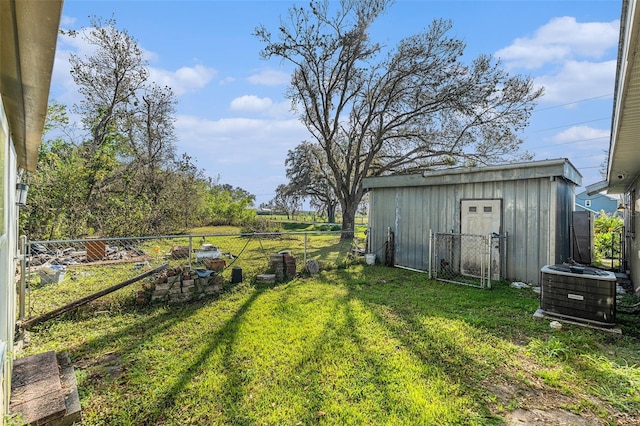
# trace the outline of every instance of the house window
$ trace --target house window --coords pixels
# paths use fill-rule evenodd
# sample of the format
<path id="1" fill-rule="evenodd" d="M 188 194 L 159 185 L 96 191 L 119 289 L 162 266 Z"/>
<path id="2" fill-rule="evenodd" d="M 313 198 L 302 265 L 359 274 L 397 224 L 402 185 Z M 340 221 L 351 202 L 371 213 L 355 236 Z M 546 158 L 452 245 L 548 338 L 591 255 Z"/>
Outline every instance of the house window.
<path id="1" fill-rule="evenodd" d="M 490 206 L 484 206 L 483 208 L 483 212 L 486 213 L 491 213 L 492 211 L 492 207 Z"/>
<path id="2" fill-rule="evenodd" d="M 585 200 L 585 207 L 591 207 L 591 200 Z"/>
<path id="3" fill-rule="evenodd" d="M 469 206 L 469 212 L 472 213 L 476 213 L 477 211 L 477 207 L 475 206 Z"/>

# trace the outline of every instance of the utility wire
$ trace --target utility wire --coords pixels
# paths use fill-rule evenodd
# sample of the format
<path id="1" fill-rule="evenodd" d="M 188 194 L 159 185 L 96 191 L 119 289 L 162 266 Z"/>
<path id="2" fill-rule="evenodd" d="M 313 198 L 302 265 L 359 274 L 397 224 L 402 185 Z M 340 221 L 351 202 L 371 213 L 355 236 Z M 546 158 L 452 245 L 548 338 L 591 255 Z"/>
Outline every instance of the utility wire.
<path id="1" fill-rule="evenodd" d="M 604 98 L 608 97 L 613 96 L 613 93 L 609 93 L 611 94 L 607 94 L 578 100 L 563 104 L 560 104 L 534 110 L 534 112 L 544 111 L 546 110 L 558 108 L 566 106 L 584 102 L 592 100 Z"/>
<path id="2" fill-rule="evenodd" d="M 538 146 L 532 147 L 529 149 L 536 149 L 554 147 L 573 144 L 581 142 L 585 142 L 590 141 L 602 139 L 608 139 L 608 136 L 602 136 L 604 137 L 599 137 L 579 140 L 567 142 L 559 142 L 554 144 L 548 145 Z"/>
<path id="3" fill-rule="evenodd" d="M 610 120 L 610 116 L 606 117 L 604 117 L 586 121 L 569 124 L 553 127 L 544 129 L 536 130 L 529 132 L 530 133 L 537 133 L 546 131 L 551 130 L 578 125 L 583 124 L 599 121 L 606 120 Z"/>

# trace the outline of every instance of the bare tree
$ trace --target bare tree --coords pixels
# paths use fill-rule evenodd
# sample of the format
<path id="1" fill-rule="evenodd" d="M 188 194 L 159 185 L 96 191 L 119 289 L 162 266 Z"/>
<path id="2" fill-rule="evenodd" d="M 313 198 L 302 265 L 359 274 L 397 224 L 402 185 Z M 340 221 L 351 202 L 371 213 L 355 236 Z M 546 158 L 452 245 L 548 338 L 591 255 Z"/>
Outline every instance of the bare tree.
<path id="1" fill-rule="evenodd" d="M 286 176 L 290 181 L 289 185 L 297 189 L 298 192 L 310 197 L 310 205 L 318 208 L 327 215 L 329 223 L 335 222 L 335 217 L 336 209 L 339 203 L 336 193 L 336 186 L 333 181 L 333 177 L 330 171 L 326 166 L 326 161 L 324 158 L 324 152 L 318 145 L 307 142 L 303 142 L 292 150 L 289 150 L 285 163 L 286 169 Z"/>
<path id="2" fill-rule="evenodd" d="M 95 16 L 91 20 L 92 26 L 81 34 L 85 41 L 95 47 L 95 52 L 87 58 L 72 54 L 70 58 L 72 76 L 83 99 L 73 110 L 82 116 L 85 127 L 91 131 L 91 139 L 89 145 L 89 154 L 93 155 L 100 146 L 111 139 L 121 124 L 131 112 L 131 107 L 135 99 L 135 92 L 142 88 L 147 80 L 149 74 L 142 50 L 135 39 L 124 30 L 117 29 L 115 19 L 104 20 Z M 72 35 L 78 35 L 75 31 Z"/>
<path id="3" fill-rule="evenodd" d="M 287 214 L 287 219 L 291 219 L 295 217 L 296 213 L 300 211 L 302 203 L 303 196 L 298 189 L 293 187 L 290 185 L 280 184 L 276 189 L 275 197 L 268 203 L 271 205 L 278 211 L 283 211 Z"/>
<path id="4" fill-rule="evenodd" d="M 131 184 L 139 194 L 145 198 L 148 205 L 149 216 L 146 222 L 145 233 L 161 232 L 167 214 L 165 204 L 171 203 L 169 180 L 172 174 L 164 172 L 175 159 L 175 142 L 176 138 L 174 129 L 176 100 L 171 89 L 167 86 L 161 87 L 152 83 L 137 93 L 129 124 L 125 127 L 127 144 L 125 149 L 129 155 L 128 162 L 129 175 L 133 177 Z"/>
<path id="5" fill-rule="evenodd" d="M 90 227 L 101 233 L 125 232 L 154 233 L 173 225 L 171 218 L 178 216 L 168 210 L 173 192 L 170 183 L 175 157 L 175 137 L 174 128 L 176 99 L 171 89 L 149 82 L 148 64 L 138 43 L 126 30 L 116 28 L 115 19 L 104 20 L 93 16 L 90 27 L 70 34 L 82 38 L 94 48 L 88 56 L 72 55 L 70 59 L 72 76 L 83 99 L 72 109 L 81 116 L 87 137 L 76 149 L 85 162 L 79 176 L 84 182 L 82 197 Z"/>
<path id="6" fill-rule="evenodd" d="M 265 43 L 262 58 L 280 57 L 296 66 L 287 95 L 295 106 L 299 106 L 302 120 L 323 151 L 341 204 L 343 238 L 352 237 L 356 210 L 363 195 L 362 181 L 365 177 L 412 172 L 459 163 L 487 164 L 505 160 L 519 151 L 518 131 L 527 125 L 531 111 L 542 92 L 534 89 L 530 78 L 510 75 L 488 56 L 480 56 L 468 66 L 461 61 L 465 44 L 447 34 L 453 25 L 448 21 L 436 20 L 423 33 L 403 39 L 393 50 L 369 41 L 370 26 L 391 4 L 391 0 L 340 0 L 339 4 L 327 1 L 311 1 L 308 8 L 292 7 L 286 20 L 282 18 L 276 36 L 263 26 L 256 28 L 255 35 Z"/>

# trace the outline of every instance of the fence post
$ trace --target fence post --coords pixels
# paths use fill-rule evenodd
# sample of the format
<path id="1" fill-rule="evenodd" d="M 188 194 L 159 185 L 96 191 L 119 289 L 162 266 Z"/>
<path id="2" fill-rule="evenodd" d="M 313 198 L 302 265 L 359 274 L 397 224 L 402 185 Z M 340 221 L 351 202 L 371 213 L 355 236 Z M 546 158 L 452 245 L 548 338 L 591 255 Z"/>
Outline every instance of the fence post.
<path id="1" fill-rule="evenodd" d="M 189 235 L 189 245 L 188 262 L 189 270 L 191 270 L 192 263 L 192 256 L 193 240 L 193 236 Z"/>
<path id="2" fill-rule="evenodd" d="M 493 242 L 493 239 L 491 234 L 489 234 L 487 238 L 488 238 L 487 244 L 488 252 L 488 263 L 487 270 L 488 274 L 487 283 L 487 288 L 490 289 L 491 287 L 492 265 Z M 496 241 L 499 243 L 499 240 Z"/>
<path id="3" fill-rule="evenodd" d="M 508 261 L 509 263 L 508 251 L 509 247 L 508 232 L 505 232 L 504 237 L 502 241 L 504 245 L 501 248 L 501 257 L 500 259 L 502 271 L 500 279 L 506 279 L 508 272 Z"/>
<path id="4" fill-rule="evenodd" d="M 429 251 L 428 268 L 428 278 L 432 280 L 432 265 L 433 251 L 432 253 L 433 247 L 433 232 L 431 228 L 429 231 L 429 246 L 428 253 Z"/>
<path id="5" fill-rule="evenodd" d="M 307 256 L 307 233 L 304 233 L 304 253 L 303 257 L 304 263 L 306 266 Z"/>
<path id="6" fill-rule="evenodd" d="M 612 238 L 611 245 L 611 267 L 612 271 L 614 269 L 615 251 L 615 237 L 616 233 L 612 231 L 611 234 L 611 240 Z"/>

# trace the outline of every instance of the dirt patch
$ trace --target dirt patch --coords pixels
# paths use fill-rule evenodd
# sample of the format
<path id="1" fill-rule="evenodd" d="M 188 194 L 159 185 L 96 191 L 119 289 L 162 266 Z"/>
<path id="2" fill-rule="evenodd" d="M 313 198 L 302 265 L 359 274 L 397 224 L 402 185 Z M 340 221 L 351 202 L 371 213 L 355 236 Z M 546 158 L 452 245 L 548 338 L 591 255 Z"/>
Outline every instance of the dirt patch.
<path id="1" fill-rule="evenodd" d="M 539 425 L 574 426 L 588 426 L 605 424 L 604 422 L 596 421 L 582 417 L 578 415 L 562 410 L 553 409 L 549 410 L 534 409 L 530 410 L 522 409 L 518 409 L 507 414 L 505 418 L 507 425 L 531 425 L 535 426 Z"/>
<path id="2" fill-rule="evenodd" d="M 506 369 L 500 372 L 499 377 L 514 377 L 513 381 L 496 382 L 494 377 L 484 383 L 484 387 L 492 396 L 494 413 L 504 418 L 506 425 L 511 426 L 531 425 L 536 426 L 546 425 L 563 426 L 567 425 L 584 426 L 595 426 L 608 425 L 615 417 L 615 425 L 631 425 L 636 423 L 622 421 L 622 415 L 592 396 L 584 395 L 565 395 L 558 390 L 545 384 L 538 376 L 534 374 L 539 367 L 527 357 L 522 357 L 520 361 L 519 369 L 521 376 L 511 374 Z M 600 416 L 588 408 L 589 406 L 602 408 L 599 412 Z M 607 420 L 603 419 L 601 415 L 604 412 L 608 413 Z M 575 412 L 571 407 L 580 407 L 579 412 Z"/>
<path id="3" fill-rule="evenodd" d="M 108 376 L 114 379 L 118 379 L 123 373 L 122 361 L 120 356 L 114 352 L 109 352 L 98 358 L 94 359 L 82 359 L 75 362 L 74 367 L 78 369 L 82 369 L 86 370 L 89 377 L 92 378 L 99 378 Z"/>

